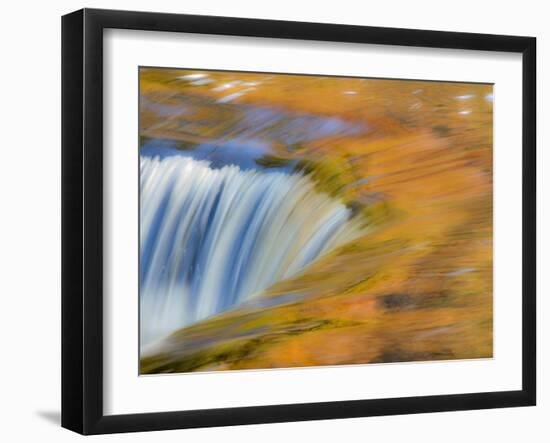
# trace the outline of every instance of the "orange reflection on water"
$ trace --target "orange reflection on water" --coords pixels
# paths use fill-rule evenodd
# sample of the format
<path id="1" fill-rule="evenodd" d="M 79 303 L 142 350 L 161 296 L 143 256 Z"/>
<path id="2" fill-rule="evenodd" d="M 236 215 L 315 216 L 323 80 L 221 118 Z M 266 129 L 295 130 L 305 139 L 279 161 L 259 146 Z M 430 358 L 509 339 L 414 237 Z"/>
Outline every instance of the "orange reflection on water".
<path id="1" fill-rule="evenodd" d="M 142 358 L 142 371 L 147 373 L 262 368 L 424 360 L 492 357 L 492 169 L 493 85 L 207 71 L 140 69 L 140 134 L 143 140 L 163 138 L 179 142 L 184 150 L 190 145 L 252 133 L 257 140 L 269 141 L 272 152 L 261 159 L 263 166 L 298 165 L 313 177 L 319 190 L 341 200 L 368 221 L 364 236 L 315 262 L 304 273 L 273 285 L 261 296 L 267 303 L 247 305 L 181 330 L 167 339 L 159 353 Z M 271 124 L 243 127 L 249 107 L 276 110 Z M 280 303 L 267 301 L 298 294 Z M 329 119 L 327 124 L 304 116 Z M 258 110 L 258 123 L 267 121 Z M 299 129 L 291 123 L 301 117 Z"/>

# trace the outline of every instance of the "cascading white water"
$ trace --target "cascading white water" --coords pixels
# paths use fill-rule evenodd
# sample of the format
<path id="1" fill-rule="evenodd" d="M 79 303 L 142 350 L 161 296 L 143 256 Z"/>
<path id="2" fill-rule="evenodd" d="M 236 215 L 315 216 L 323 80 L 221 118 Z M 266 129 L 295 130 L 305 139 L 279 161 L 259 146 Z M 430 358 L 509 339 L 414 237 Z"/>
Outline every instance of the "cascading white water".
<path id="1" fill-rule="evenodd" d="M 176 330 L 228 309 L 251 298 L 277 281 L 293 276 L 324 253 L 358 236 L 360 232 L 359 222 L 350 219 L 350 210 L 343 204 L 316 190 L 311 180 L 305 175 L 241 169 L 233 165 L 214 170 L 207 162 L 179 156 L 171 156 L 164 158 L 142 156 L 140 160 L 140 333 L 142 349 Z"/>

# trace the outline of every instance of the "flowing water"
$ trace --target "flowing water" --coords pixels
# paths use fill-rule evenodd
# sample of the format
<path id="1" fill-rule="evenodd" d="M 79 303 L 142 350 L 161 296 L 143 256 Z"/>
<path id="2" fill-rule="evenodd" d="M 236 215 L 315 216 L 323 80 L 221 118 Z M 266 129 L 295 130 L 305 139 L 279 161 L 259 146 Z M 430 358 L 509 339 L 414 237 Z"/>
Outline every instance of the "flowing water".
<path id="1" fill-rule="evenodd" d="M 436 360 L 485 358 L 493 356 L 492 140 L 493 128 L 493 86 L 485 84 L 415 81 L 147 68 L 140 69 L 141 241 L 141 337 L 140 374 L 151 374 Z"/>
<path id="2" fill-rule="evenodd" d="M 140 261 L 140 336 L 142 349 L 183 327 L 232 308 L 250 299 L 274 283 L 295 275 L 323 254 L 360 235 L 359 221 L 351 218 L 351 210 L 340 202 L 316 190 L 313 181 L 303 174 L 278 171 L 244 170 L 234 164 L 215 169 L 208 162 L 180 155 L 164 156 L 141 156 L 140 162 L 140 242 L 141 246 Z"/>

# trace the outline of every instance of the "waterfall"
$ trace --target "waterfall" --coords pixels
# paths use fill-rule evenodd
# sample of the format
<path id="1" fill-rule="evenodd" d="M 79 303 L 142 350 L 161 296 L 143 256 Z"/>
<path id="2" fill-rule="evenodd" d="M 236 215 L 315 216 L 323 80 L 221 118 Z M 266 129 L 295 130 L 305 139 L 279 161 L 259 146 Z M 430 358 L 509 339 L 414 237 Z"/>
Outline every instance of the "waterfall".
<path id="1" fill-rule="evenodd" d="M 360 231 L 359 222 L 350 219 L 351 211 L 340 202 L 316 190 L 313 182 L 302 174 L 241 169 L 233 164 L 214 170 L 208 162 L 182 156 L 156 157 L 140 157 L 140 335 L 142 348 L 161 339 L 176 330 L 228 309 L 253 297 L 277 281 L 291 277 L 324 253 L 358 236 Z"/>

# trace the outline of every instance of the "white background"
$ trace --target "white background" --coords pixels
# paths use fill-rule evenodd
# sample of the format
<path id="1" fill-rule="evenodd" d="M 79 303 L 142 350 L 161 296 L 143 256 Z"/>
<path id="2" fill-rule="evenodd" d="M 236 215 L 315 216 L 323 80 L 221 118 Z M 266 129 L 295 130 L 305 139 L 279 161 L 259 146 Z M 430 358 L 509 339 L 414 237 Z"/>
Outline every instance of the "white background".
<path id="1" fill-rule="evenodd" d="M 517 271 L 521 266 L 521 140 L 521 55 L 449 50 L 319 43 L 136 31 L 109 30 L 104 35 L 104 178 L 104 231 L 105 235 L 104 290 L 104 338 L 105 414 L 115 414 L 278 404 L 513 390 L 521 389 L 521 277 Z M 494 113 L 494 245 L 495 257 L 494 290 L 494 359 L 405 363 L 389 365 L 357 365 L 326 368 L 284 369 L 265 371 L 236 371 L 149 377 L 137 377 L 138 307 L 138 241 L 138 167 L 138 153 L 136 135 L 138 131 L 137 110 L 138 80 L 136 73 L 138 66 L 183 66 L 207 68 L 227 68 L 246 71 L 299 72 L 392 78 L 411 78 L 494 83 L 495 108 Z"/>
<path id="2" fill-rule="evenodd" d="M 1 266 L 0 293 L 4 300 L 0 312 L 0 342 L 2 353 L 0 380 L 1 435 L 5 441 L 71 441 L 83 438 L 58 427 L 59 406 L 60 304 L 60 15 L 83 6 L 267 18 L 493 33 L 534 35 L 539 38 L 539 153 L 542 154 L 543 122 L 550 118 L 542 112 L 543 106 L 550 104 L 550 98 L 541 81 L 548 74 L 549 38 L 543 2 L 525 1 L 518 3 L 466 1 L 448 4 L 438 1 L 361 2 L 341 0 L 336 4 L 323 4 L 318 1 L 282 1 L 274 2 L 206 0 L 185 3 L 157 0 L 153 2 L 139 1 L 90 1 L 86 3 L 64 1 L 9 4 L 3 7 L 2 44 L 2 66 L 0 70 L 0 109 L 2 113 L 2 168 L 0 174 L 2 212 L 0 236 Z M 539 407 L 344 420 L 96 437 L 95 440 L 150 441 L 154 442 L 191 440 L 208 441 L 298 441 L 302 440 L 333 441 L 337 439 L 363 440 L 440 442 L 477 441 L 549 441 L 550 390 L 544 376 L 550 370 L 549 351 L 542 352 L 550 335 L 550 325 L 539 322 Z M 542 168 L 550 168 L 546 156 L 539 155 L 539 189 L 542 195 L 548 195 L 548 181 L 542 177 Z M 541 275 L 539 293 L 539 319 L 543 318 L 547 305 L 544 296 L 550 281 Z M 548 202 L 540 208 L 539 225 L 548 221 Z M 549 265 L 545 252 L 540 255 L 539 274 Z M 549 234 L 540 232 L 541 244 L 550 249 Z"/>

